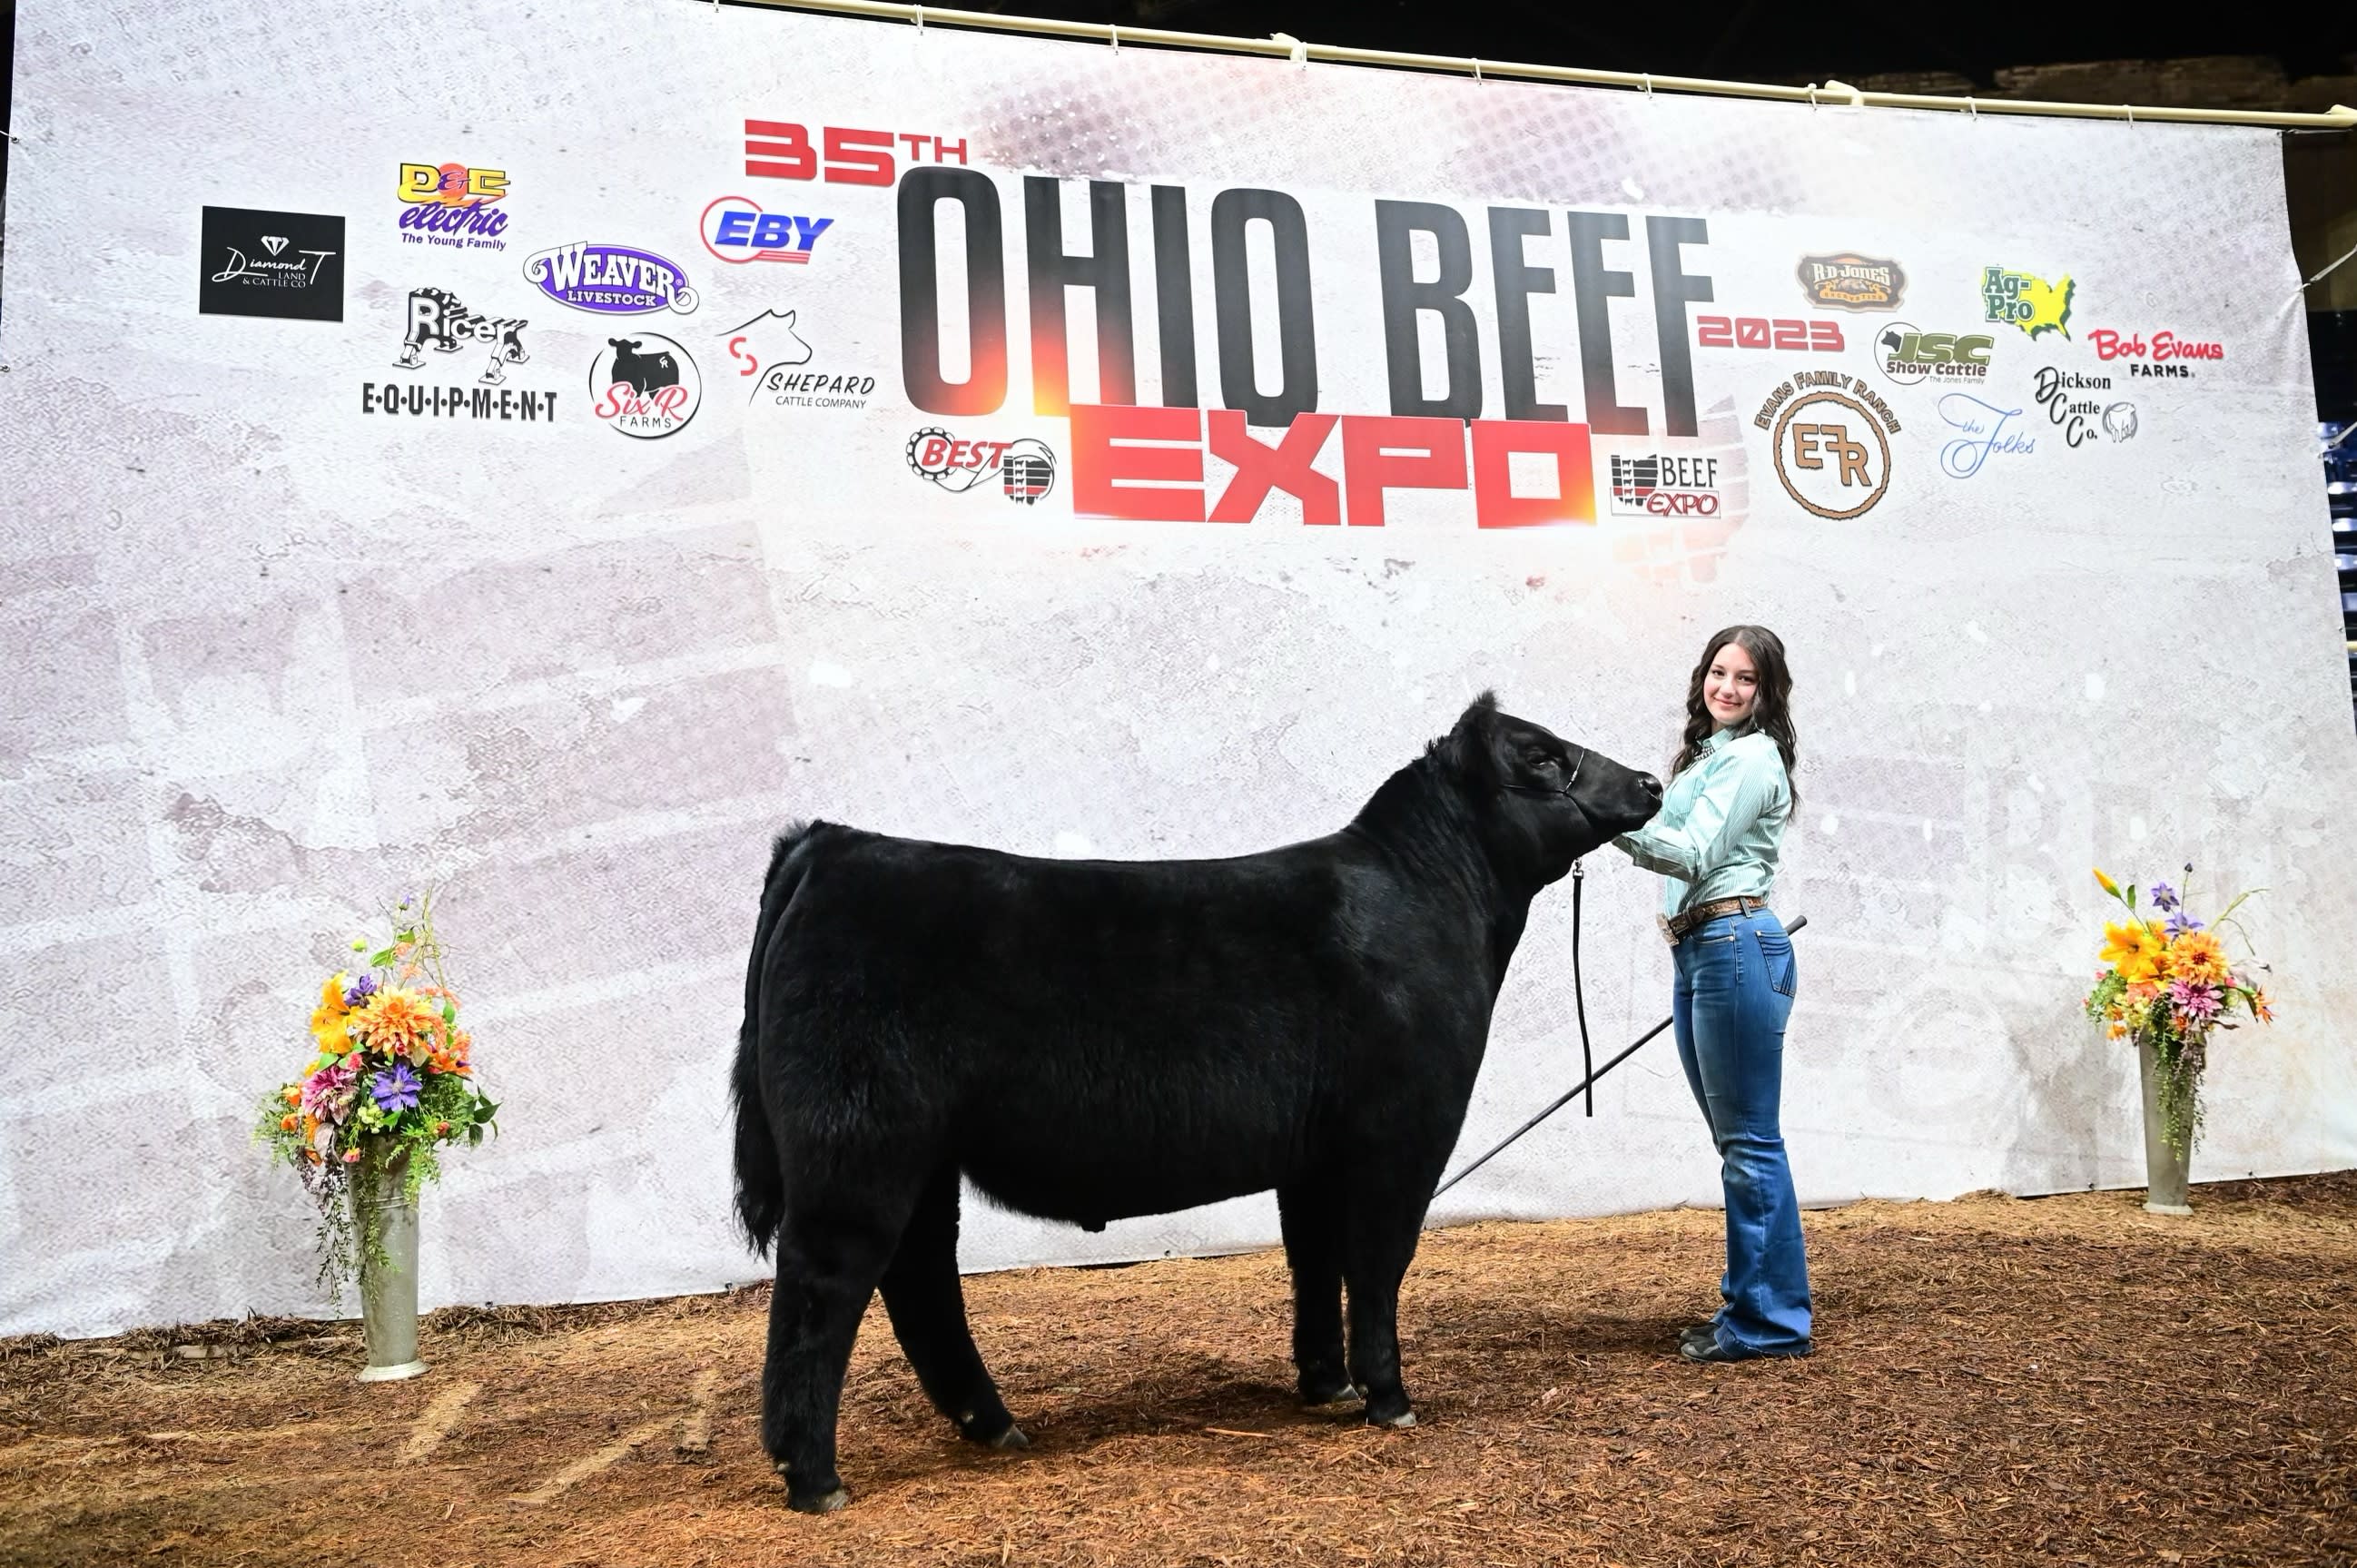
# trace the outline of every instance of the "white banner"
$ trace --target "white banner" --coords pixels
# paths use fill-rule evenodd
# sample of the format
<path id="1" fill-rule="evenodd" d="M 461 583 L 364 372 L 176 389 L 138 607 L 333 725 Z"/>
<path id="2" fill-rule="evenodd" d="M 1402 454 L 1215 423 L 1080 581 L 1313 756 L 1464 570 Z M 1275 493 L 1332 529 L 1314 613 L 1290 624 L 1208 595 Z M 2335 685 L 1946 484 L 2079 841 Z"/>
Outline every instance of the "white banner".
<path id="1" fill-rule="evenodd" d="M 425 1299 L 567 1301 L 695 1290 L 764 1273 L 730 1230 L 725 1084 L 769 835 L 798 816 L 1045 855 L 1225 855 L 1332 831 L 1479 691 L 1632 765 L 1666 764 L 1692 660 L 1719 625 L 1766 622 L 1792 649 L 1802 769 L 1778 908 L 1806 916 L 1783 1116 L 1803 1201 L 2140 1183 L 2134 1059 L 2080 1017 L 2104 913 L 2089 865 L 2146 879 L 2193 862 L 2196 901 L 2242 886 L 2281 1019 L 2214 1047 L 2196 1179 L 2357 1165 L 2351 811 L 2356 757 L 2274 134 L 1701 101 L 1001 38 L 693 4 L 220 5 L 149 13 L 27 0 L 20 22 L 1 334 L 7 530 L 0 709 L 0 1332 L 71 1332 L 313 1305 L 303 1197 L 247 1140 L 257 1101 L 308 1058 L 307 1010 L 366 914 L 431 877 L 503 1130 L 426 1200 Z M 1442 1203 L 1435 1218 L 1589 1213 L 1717 1199 L 1717 1163 L 1665 1040 Z M 1565 890 L 1542 897 L 1503 995 L 1463 1146 L 1478 1150 L 1578 1077 Z M 1605 854 L 1588 879 L 1588 1018 L 1609 1051 L 1667 1014 L 1655 880 Z M 968 1206 L 969 1269 L 1269 1243 L 1266 1198 L 1082 1232 Z"/>

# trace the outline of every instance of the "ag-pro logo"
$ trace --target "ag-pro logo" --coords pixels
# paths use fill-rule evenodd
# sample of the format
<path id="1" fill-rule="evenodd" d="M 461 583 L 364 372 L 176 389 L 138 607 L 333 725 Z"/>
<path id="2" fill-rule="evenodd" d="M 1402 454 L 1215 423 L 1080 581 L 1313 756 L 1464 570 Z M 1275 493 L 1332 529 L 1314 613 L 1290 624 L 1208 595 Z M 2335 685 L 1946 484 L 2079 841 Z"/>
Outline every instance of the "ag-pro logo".
<path id="1" fill-rule="evenodd" d="M 1981 289 L 1986 321 L 2014 324 L 2031 338 L 2051 330 L 2067 339 L 2071 336 L 2068 327 L 2075 292 L 2074 281 L 2068 275 L 2052 285 L 2032 274 L 1992 265 L 1984 269 Z"/>
<path id="2" fill-rule="evenodd" d="M 705 248 L 719 260 L 737 265 L 762 260 L 807 264 L 813 246 L 834 220 L 828 218 L 768 212 L 749 199 L 728 195 L 708 204 L 702 216 L 700 229 Z"/>

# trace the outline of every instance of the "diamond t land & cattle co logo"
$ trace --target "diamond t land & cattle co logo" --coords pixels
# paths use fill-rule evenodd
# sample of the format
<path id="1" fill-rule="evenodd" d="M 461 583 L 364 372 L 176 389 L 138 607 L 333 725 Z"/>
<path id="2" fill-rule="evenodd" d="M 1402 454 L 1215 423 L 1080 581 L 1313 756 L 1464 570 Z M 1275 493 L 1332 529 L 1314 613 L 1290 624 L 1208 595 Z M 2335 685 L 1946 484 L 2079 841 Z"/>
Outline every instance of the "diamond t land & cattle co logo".
<path id="1" fill-rule="evenodd" d="M 1720 512 L 1717 458 L 1652 453 L 1635 456 L 1612 455 L 1609 458 L 1610 510 L 1616 515 L 1686 516 L 1715 517 Z"/>
<path id="2" fill-rule="evenodd" d="M 684 427 L 701 405 L 700 374 L 684 348 L 666 337 L 640 332 L 630 338 L 610 338 L 593 362 L 589 381 L 595 416 L 620 434 L 643 440 L 666 437 Z"/>
<path id="3" fill-rule="evenodd" d="M 2013 324 L 2032 338 L 2050 330 L 2067 339 L 2071 336 L 2068 326 L 2076 288 L 2069 275 L 2051 285 L 2030 274 L 1989 265 L 1984 269 L 1981 289 L 1986 321 Z"/>
<path id="4" fill-rule="evenodd" d="M 640 249 L 605 243 L 577 242 L 535 252 L 523 264 L 523 273 L 548 298 L 576 309 L 608 315 L 639 315 L 666 309 L 681 315 L 694 312 L 701 300 L 681 267 L 658 254 Z"/>
<path id="5" fill-rule="evenodd" d="M 2127 335 L 2106 329 L 2094 329 L 2089 333 L 2089 341 L 2100 360 L 2126 360 L 2126 371 L 2131 378 L 2191 379 L 2195 372 L 2190 360 L 2222 361 L 2225 357 L 2222 343 L 2181 338 L 2168 331 L 2156 332 L 2148 340 L 2141 334 Z"/>
<path id="6" fill-rule="evenodd" d="M 404 242 L 504 251 L 506 242 L 500 238 L 509 216 L 493 206 L 506 198 L 508 180 L 505 171 L 447 163 L 440 165 L 401 164 L 398 193 L 403 205 L 398 222 Z"/>
<path id="7" fill-rule="evenodd" d="M 343 320 L 344 217 L 206 206 L 202 209 L 199 313 L 329 321 Z"/>
<path id="8" fill-rule="evenodd" d="M 962 439 L 939 427 L 926 427 L 910 437 L 906 449 L 909 467 L 918 477 L 952 492 L 963 494 L 996 475 L 1007 499 L 1033 506 L 1052 490 L 1056 475 L 1056 456 L 1044 442 L 1031 438 L 1003 441 Z"/>
<path id="9" fill-rule="evenodd" d="M 1798 276 L 1806 297 L 1818 306 L 1856 312 L 1896 310 L 1903 295 L 1907 274 L 1894 260 L 1870 258 L 1849 252 L 1837 254 L 1803 257 L 1798 267 Z"/>
<path id="10" fill-rule="evenodd" d="M 1923 331 L 1911 323 L 1896 322 L 1879 330 L 1876 339 L 1877 360 L 1885 377 L 1900 385 L 1914 385 L 1929 378 L 1947 382 L 1986 380 L 1994 338 L 1986 334 L 1963 334 Z"/>
<path id="11" fill-rule="evenodd" d="M 1819 517 L 1838 521 L 1860 516 L 1880 501 L 1889 484 L 1891 455 L 1888 435 L 1900 431 L 1900 423 L 1888 404 L 1858 377 L 1830 371 L 1802 371 L 1772 391 L 1753 422 L 1760 429 L 1771 431 L 1775 467 L 1785 489 L 1798 504 Z"/>

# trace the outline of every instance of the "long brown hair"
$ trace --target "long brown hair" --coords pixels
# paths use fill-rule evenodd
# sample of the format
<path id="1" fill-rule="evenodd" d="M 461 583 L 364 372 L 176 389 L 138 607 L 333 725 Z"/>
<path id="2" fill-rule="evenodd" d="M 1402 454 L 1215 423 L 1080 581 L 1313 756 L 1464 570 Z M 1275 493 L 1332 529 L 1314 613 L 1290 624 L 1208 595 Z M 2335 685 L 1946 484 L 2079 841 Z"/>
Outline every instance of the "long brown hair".
<path id="1" fill-rule="evenodd" d="M 1731 641 L 1749 653 L 1758 676 L 1754 708 L 1744 727 L 1766 732 L 1777 744 L 1787 773 L 1792 809 L 1797 811 L 1797 747 L 1790 710 L 1792 682 L 1782 642 L 1774 632 L 1761 626 L 1739 625 L 1725 628 L 1712 636 L 1690 677 L 1682 744 L 1670 770 L 1673 779 L 1702 756 L 1717 725 L 1706 703 L 1704 691 L 1708 671 L 1721 650 Z"/>

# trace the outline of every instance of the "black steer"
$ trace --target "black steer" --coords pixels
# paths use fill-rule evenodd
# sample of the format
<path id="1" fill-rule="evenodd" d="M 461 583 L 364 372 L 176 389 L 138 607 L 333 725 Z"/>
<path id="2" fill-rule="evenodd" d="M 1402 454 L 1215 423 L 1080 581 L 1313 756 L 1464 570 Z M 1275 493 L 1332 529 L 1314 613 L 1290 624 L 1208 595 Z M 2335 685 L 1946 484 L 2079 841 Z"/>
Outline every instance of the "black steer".
<path id="1" fill-rule="evenodd" d="M 1534 895 L 1609 839 L 1652 818 L 1660 782 L 1501 712 L 1485 692 L 1442 740 L 1388 779 L 1350 825 L 1330 836 L 1227 860 L 1134 862 L 1044 860 L 812 823 L 778 838 L 761 898 L 733 1083 L 738 1214 L 758 1249 L 778 1249 L 763 1384 L 762 1438 L 799 1509 L 823 1512 L 846 1501 L 834 1462 L 840 1392 L 862 1312 L 879 1284 L 893 1327 L 927 1394 L 967 1437 L 1000 1447 L 1026 1446 L 969 1335 L 955 1254 L 961 1173 L 1007 1208 L 1092 1227 L 1275 1188 L 1295 1290 L 1294 1354 L 1302 1396 L 1317 1404 L 1363 1397 L 1370 1423 L 1412 1425 L 1395 1337 L 1397 1294 L 1481 1063 L 1492 1009 Z M 1351 1305 L 1347 1364 L 1340 1296 Z"/>

